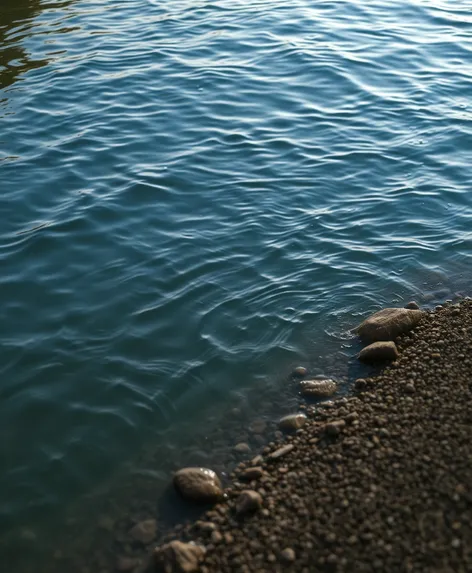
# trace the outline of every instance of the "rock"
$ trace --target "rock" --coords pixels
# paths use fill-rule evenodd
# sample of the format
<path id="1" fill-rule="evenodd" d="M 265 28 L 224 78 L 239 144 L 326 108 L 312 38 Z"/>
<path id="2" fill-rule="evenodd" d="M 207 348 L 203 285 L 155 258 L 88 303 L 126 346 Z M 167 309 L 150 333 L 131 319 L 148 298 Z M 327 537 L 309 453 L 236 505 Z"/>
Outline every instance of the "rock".
<path id="1" fill-rule="evenodd" d="M 250 467 L 243 472 L 240 477 L 244 480 L 246 481 L 250 481 L 260 479 L 264 474 L 262 467 Z"/>
<path id="2" fill-rule="evenodd" d="M 261 419 L 257 419 L 250 424 L 249 427 L 250 432 L 254 433 L 255 434 L 262 434 L 266 431 L 267 427 L 267 423 L 265 420 Z"/>
<path id="3" fill-rule="evenodd" d="M 307 375 L 307 370 L 305 367 L 299 366 L 293 370 L 292 375 L 293 378 L 302 378 Z"/>
<path id="4" fill-rule="evenodd" d="M 405 386 L 405 391 L 409 394 L 413 394 L 415 393 L 416 389 L 413 383 L 407 383 Z"/>
<path id="5" fill-rule="evenodd" d="M 26 528 L 25 528 L 21 530 L 20 534 L 20 538 L 25 541 L 32 542 L 37 540 L 37 536 L 35 532 L 33 530 Z"/>
<path id="6" fill-rule="evenodd" d="M 200 530 L 204 533 L 211 533 L 217 529 L 217 527 L 214 523 L 210 522 L 197 521 L 196 524 Z"/>
<path id="7" fill-rule="evenodd" d="M 331 422 L 327 423 L 324 427 L 324 431 L 326 435 L 333 438 L 338 436 L 343 428 L 344 428 L 346 424 L 344 420 L 338 420 Z"/>
<path id="8" fill-rule="evenodd" d="M 181 495 L 188 500 L 205 503 L 217 502 L 223 494 L 221 483 L 215 472 L 209 469 L 203 468 L 190 467 L 181 469 L 175 473 L 173 480 L 174 485 Z"/>
<path id="9" fill-rule="evenodd" d="M 233 449 L 236 453 L 245 454 L 250 452 L 251 450 L 250 446 L 246 443 L 242 442 L 235 445 Z"/>
<path id="10" fill-rule="evenodd" d="M 243 490 L 240 494 L 236 501 L 236 505 L 235 507 L 237 515 L 242 515 L 253 512 L 261 508 L 262 504 L 262 498 L 260 494 L 255 491 L 251 490 Z"/>
<path id="11" fill-rule="evenodd" d="M 271 460 L 276 460 L 284 456 L 294 449 L 294 448 L 293 444 L 289 444 L 284 446 L 283 446 L 270 454 L 269 454 L 268 458 Z"/>
<path id="12" fill-rule="evenodd" d="M 279 428 L 284 431 L 290 432 L 291 431 L 295 431 L 301 428 L 305 424 L 307 420 L 307 415 L 300 413 L 298 414 L 294 414 L 288 415 L 280 419 L 279 424 Z"/>
<path id="13" fill-rule="evenodd" d="M 294 562 L 296 557 L 294 550 L 291 548 L 285 548 L 285 549 L 281 551 L 280 556 L 282 560 L 288 563 Z"/>
<path id="14" fill-rule="evenodd" d="M 114 520 L 110 517 L 106 516 L 101 516 L 98 521 L 98 525 L 100 528 L 111 532 L 113 529 L 115 524 Z"/>
<path id="15" fill-rule="evenodd" d="M 137 568 L 141 564 L 141 560 L 139 558 L 135 558 L 124 556 L 122 556 L 117 559 L 116 567 L 117 571 L 122 572 L 128 572 L 132 571 Z"/>
<path id="16" fill-rule="evenodd" d="M 222 535 L 219 531 L 215 530 L 211 535 L 211 537 L 210 538 L 212 543 L 215 544 L 219 543 L 223 540 L 223 536 Z"/>
<path id="17" fill-rule="evenodd" d="M 130 537 L 134 540 L 146 545 L 150 543 L 155 539 L 157 531 L 157 523 L 155 519 L 149 519 L 140 522 L 133 526 L 129 532 Z"/>
<path id="18" fill-rule="evenodd" d="M 421 308 L 419 306 L 417 302 L 415 301 L 411 301 L 407 303 L 404 308 L 407 309 L 417 310 Z"/>
<path id="19" fill-rule="evenodd" d="M 205 547 L 189 543 L 185 543 L 178 541 L 173 541 L 154 550 L 154 557 L 157 568 L 164 573 L 194 573 L 198 571 L 200 564 L 204 557 L 206 552 Z"/>
<path id="20" fill-rule="evenodd" d="M 401 308 L 386 308 L 375 313 L 360 324 L 354 331 L 358 334 L 360 338 L 368 342 L 373 342 L 387 340 L 393 340 L 398 336 L 413 329 L 426 314 L 424 311 Z"/>
<path id="21" fill-rule="evenodd" d="M 398 358 L 398 352 L 395 343 L 392 341 L 379 341 L 373 343 L 362 349 L 358 356 L 359 360 L 366 363 L 375 363 L 393 361 Z"/>
<path id="22" fill-rule="evenodd" d="M 300 383 L 300 390 L 302 395 L 308 397 L 323 398 L 332 396 L 336 392 L 337 388 L 337 384 L 334 380 L 330 379 L 326 379 L 322 380 L 310 380 L 304 381 Z"/>

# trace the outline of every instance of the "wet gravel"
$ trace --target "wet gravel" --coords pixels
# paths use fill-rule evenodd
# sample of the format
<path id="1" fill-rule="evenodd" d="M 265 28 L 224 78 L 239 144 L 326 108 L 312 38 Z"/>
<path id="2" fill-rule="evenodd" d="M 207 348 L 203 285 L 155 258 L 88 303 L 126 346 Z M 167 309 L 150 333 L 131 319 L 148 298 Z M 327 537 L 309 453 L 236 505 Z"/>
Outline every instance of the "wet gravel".
<path id="1" fill-rule="evenodd" d="M 353 396 L 335 401 L 327 409 L 308 404 L 304 410 L 309 419 L 298 432 L 268 446 L 254 460 L 240 464 L 232 475 L 233 481 L 226 491 L 227 499 L 214 506 L 198 521 L 181 527 L 163 540 L 179 539 L 204 545 L 206 552 L 200 568 L 202 573 L 231 572 L 235 573 L 293 571 L 304 573 L 320 571 L 365 572 L 421 572 L 449 573 L 472 572 L 472 300 L 465 300 L 457 305 L 447 305 L 435 312 L 428 313 L 413 331 L 395 340 L 400 357 L 377 377 L 357 380 Z M 240 493 L 249 490 L 258 492 L 262 503 L 252 513 L 237 512 Z"/>

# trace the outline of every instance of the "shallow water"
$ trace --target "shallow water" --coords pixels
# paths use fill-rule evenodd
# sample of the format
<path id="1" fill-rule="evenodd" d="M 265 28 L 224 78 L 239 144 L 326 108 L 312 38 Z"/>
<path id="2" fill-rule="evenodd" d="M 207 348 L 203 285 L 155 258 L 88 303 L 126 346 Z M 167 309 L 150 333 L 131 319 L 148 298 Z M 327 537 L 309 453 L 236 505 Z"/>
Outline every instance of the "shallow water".
<path id="1" fill-rule="evenodd" d="M 40 545 L 40 532 L 72 518 L 92 495 L 93 505 L 131 482 L 136 468 L 165 485 L 171 470 L 198 455 L 217 463 L 211 439 L 235 407 L 233 429 L 221 438 L 221 451 L 253 417 L 272 418 L 297 406 L 296 392 L 285 380 L 294 364 L 308 364 L 312 372 L 346 375 L 358 345 L 347 331 L 367 313 L 387 304 L 403 304 L 412 298 L 427 305 L 471 292 L 471 163 L 472 19 L 470 2 L 383 1 L 287 2 L 217 0 L 212 2 L 124 0 L 108 3 L 95 0 L 6 0 L 0 8 L 0 262 L 0 370 L 1 470 L 0 475 L 0 529 L 9 543 L 18 538 Z"/>

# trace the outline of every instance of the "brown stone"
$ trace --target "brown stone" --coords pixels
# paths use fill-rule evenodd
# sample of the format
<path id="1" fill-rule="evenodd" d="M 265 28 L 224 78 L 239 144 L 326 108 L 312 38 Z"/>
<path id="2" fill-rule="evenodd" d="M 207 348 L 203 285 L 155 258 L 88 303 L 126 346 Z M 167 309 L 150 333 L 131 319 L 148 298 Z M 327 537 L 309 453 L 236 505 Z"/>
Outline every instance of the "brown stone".
<path id="1" fill-rule="evenodd" d="M 307 370 L 306 368 L 302 366 L 299 366 L 295 368 L 292 373 L 292 377 L 297 378 L 302 378 L 307 375 Z"/>
<path id="2" fill-rule="evenodd" d="M 243 490 L 240 494 L 236 501 L 236 505 L 235 507 L 237 515 L 242 515 L 253 512 L 259 509 L 262 505 L 262 498 L 260 494 L 255 491 L 251 490 Z"/>
<path id="3" fill-rule="evenodd" d="M 359 360 L 366 363 L 378 363 L 392 361 L 396 360 L 398 357 L 398 351 L 394 341 L 379 341 L 373 343 L 362 349 L 358 356 Z"/>
<path id="4" fill-rule="evenodd" d="M 409 331 L 417 325 L 426 314 L 425 311 L 401 308 L 386 308 L 372 315 L 360 324 L 355 330 L 360 338 L 368 342 L 373 342 L 387 340 L 393 340 L 400 335 Z"/>
<path id="5" fill-rule="evenodd" d="M 284 456 L 294 449 L 294 448 L 293 444 L 288 444 L 280 448 L 271 453 L 268 457 L 272 460 L 276 460 Z"/>
<path id="6" fill-rule="evenodd" d="M 164 573 L 194 573 L 198 571 L 200 564 L 204 557 L 206 552 L 205 547 L 189 543 L 185 543 L 178 541 L 173 541 L 154 550 L 154 557 L 157 568 Z"/>
<path id="7" fill-rule="evenodd" d="M 292 548 L 286 548 L 281 551 L 280 556 L 282 561 L 284 561 L 288 563 L 294 562 L 296 558 L 296 554 Z"/>
<path id="8" fill-rule="evenodd" d="M 248 468 L 242 473 L 240 477 L 245 480 L 248 481 L 256 480 L 261 478 L 264 474 L 262 467 L 259 467 L 255 466 L 257 467 L 252 467 Z"/>
<path id="9" fill-rule="evenodd" d="M 192 501 L 207 503 L 215 502 L 219 500 L 223 493 L 221 483 L 215 472 L 209 469 L 191 467 L 182 469 L 175 473 L 173 480 L 175 487 L 183 497 Z"/>
<path id="10" fill-rule="evenodd" d="M 298 414 L 294 414 L 288 415 L 280 419 L 279 424 L 279 428 L 284 431 L 295 431 L 303 427 L 307 420 L 307 415 L 300 413 Z"/>

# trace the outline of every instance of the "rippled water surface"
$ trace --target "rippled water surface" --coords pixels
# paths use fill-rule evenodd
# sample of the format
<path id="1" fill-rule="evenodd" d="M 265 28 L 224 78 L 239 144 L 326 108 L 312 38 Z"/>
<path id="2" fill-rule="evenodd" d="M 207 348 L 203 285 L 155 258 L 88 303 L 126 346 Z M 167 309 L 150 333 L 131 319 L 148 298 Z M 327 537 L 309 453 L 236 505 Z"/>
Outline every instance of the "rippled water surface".
<path id="1" fill-rule="evenodd" d="M 232 411 L 236 427 L 245 428 L 252 418 L 296 407 L 296 396 L 285 380 L 293 365 L 303 362 L 315 373 L 345 372 L 358 347 L 347 331 L 365 314 L 386 304 L 403 304 L 413 297 L 423 305 L 471 292 L 472 2 L 465 0 L 334 1 L 172 0 L 4 0 L 0 7 L 0 320 L 0 424 L 1 430 L 0 529 L 9 543 L 45 544 L 40 534 L 53 523 L 73 523 L 86 496 L 104 499 L 137 469 L 165 484 L 173 467 L 192 461 L 198 434 L 202 461 L 217 448 L 204 445 Z"/>

